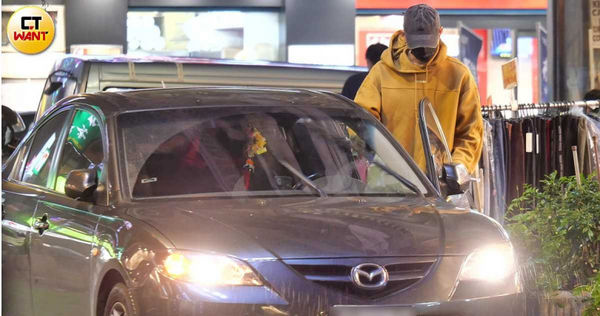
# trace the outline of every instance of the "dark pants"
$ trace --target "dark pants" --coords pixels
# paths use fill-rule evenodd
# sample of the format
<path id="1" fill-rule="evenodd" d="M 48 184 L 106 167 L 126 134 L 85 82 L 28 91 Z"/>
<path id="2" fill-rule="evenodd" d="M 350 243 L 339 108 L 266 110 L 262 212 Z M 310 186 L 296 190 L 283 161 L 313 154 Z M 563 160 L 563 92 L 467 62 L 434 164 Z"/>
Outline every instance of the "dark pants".
<path id="1" fill-rule="evenodd" d="M 551 172 L 557 171 L 559 177 L 564 174 L 563 165 L 563 155 L 562 132 L 562 125 L 563 117 L 559 116 L 553 118 L 551 125 L 552 134 L 550 148 L 551 146 Z"/>
<path id="2" fill-rule="evenodd" d="M 512 202 L 515 198 L 519 197 L 523 192 L 523 184 L 526 183 L 525 170 L 525 153 L 523 129 L 523 123 L 520 121 L 514 121 L 506 123 L 510 133 L 510 143 L 509 150 L 510 150 L 508 162 L 508 176 L 507 199 L 508 203 Z"/>
<path id="3" fill-rule="evenodd" d="M 493 198 L 496 202 L 496 206 L 493 213 L 489 215 L 503 224 L 504 215 L 507 207 L 506 202 L 506 185 L 507 187 L 506 164 L 507 161 L 505 155 L 506 154 L 507 136 L 505 129 L 505 125 L 503 120 L 494 120 L 492 123 L 494 155 L 494 167 L 495 172 L 493 176 L 493 181 L 494 183 L 492 193 Z"/>
<path id="4" fill-rule="evenodd" d="M 524 138 L 525 150 L 524 154 L 525 174 L 525 183 L 534 186 L 536 182 L 536 158 L 536 130 L 535 126 L 534 119 L 525 119 L 522 123 L 522 129 Z"/>
<path id="5" fill-rule="evenodd" d="M 564 170 L 564 176 L 575 176 L 575 171 L 574 158 L 573 156 L 572 147 L 578 145 L 578 132 L 579 118 L 571 116 L 568 116 L 563 118 L 562 124 L 563 138 Z"/>
<path id="6" fill-rule="evenodd" d="M 536 168 L 535 167 L 536 173 L 534 185 L 539 188 L 540 180 L 542 180 L 545 173 L 546 158 L 545 145 L 546 141 L 546 137 L 545 120 L 542 118 L 535 118 L 534 122 L 536 130 L 535 140 L 535 144 Z"/>

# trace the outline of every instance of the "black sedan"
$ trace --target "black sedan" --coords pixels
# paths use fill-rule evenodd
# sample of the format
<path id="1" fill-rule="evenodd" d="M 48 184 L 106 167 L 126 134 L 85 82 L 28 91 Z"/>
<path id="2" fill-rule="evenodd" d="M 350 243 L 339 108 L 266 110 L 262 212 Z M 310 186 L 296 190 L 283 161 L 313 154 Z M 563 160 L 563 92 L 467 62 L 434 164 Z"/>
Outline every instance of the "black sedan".
<path id="1" fill-rule="evenodd" d="M 216 88 L 146 90 L 73 96 L 61 101 L 36 124 L 2 168 L 2 315 L 431 315 L 522 315 L 523 299 L 511 243 L 502 227 L 486 216 L 446 203 L 433 184 L 377 120 L 350 101 L 331 93 L 297 90 Z"/>

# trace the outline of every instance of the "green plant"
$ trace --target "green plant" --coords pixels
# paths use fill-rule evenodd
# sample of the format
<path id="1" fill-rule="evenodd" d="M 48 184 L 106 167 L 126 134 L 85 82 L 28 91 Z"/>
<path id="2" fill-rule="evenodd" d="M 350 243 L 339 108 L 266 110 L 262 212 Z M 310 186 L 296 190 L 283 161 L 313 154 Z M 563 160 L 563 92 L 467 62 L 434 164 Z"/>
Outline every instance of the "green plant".
<path id="1" fill-rule="evenodd" d="M 528 186 L 523 195 L 511 203 L 507 216 L 507 226 L 523 267 L 527 267 L 522 274 L 530 276 L 538 290 L 549 292 L 560 289 L 571 290 L 582 285 L 589 285 L 591 290 L 595 285 L 596 299 L 600 300 L 598 280 L 590 285 L 590 280 L 600 270 L 600 186 L 592 177 L 582 178 L 580 186 L 574 177 L 563 177 L 559 179 L 555 173 L 550 175 L 543 181 L 541 190 Z"/>
<path id="2" fill-rule="evenodd" d="M 589 301 L 590 303 L 585 310 L 583 316 L 600 316 L 600 273 L 597 273 L 594 279 L 592 279 L 591 284 L 587 285 L 580 286 L 574 289 L 574 295 L 585 296 L 590 295 Z"/>
<path id="3" fill-rule="evenodd" d="M 595 279 L 590 287 L 591 300 L 591 304 L 590 305 L 585 312 L 584 316 L 600 316 L 600 273 L 598 273 Z"/>

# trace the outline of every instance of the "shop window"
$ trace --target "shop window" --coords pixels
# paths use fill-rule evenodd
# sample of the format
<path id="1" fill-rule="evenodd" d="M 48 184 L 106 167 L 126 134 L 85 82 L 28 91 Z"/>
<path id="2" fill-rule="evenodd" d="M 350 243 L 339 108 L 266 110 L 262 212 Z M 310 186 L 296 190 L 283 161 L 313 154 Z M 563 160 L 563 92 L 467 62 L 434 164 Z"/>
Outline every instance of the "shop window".
<path id="1" fill-rule="evenodd" d="M 538 67 L 537 38 L 532 36 L 519 36 L 517 42 L 518 70 L 518 80 L 519 84 L 518 89 L 518 99 L 519 103 L 534 103 L 538 102 L 538 92 L 539 88 L 538 71 Z"/>
<path id="2" fill-rule="evenodd" d="M 196 57 L 226 59 L 247 60 L 281 61 L 282 57 L 280 35 L 281 14 L 277 11 L 254 11 L 212 10 L 160 11 L 136 10 L 128 12 L 127 21 L 127 28 L 128 54 Z"/>

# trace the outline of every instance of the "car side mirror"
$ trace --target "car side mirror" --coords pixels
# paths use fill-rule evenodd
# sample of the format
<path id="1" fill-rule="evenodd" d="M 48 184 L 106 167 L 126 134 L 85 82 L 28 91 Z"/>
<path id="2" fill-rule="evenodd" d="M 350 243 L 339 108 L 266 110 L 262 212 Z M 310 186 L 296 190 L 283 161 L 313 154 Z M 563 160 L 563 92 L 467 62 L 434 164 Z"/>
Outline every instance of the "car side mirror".
<path id="1" fill-rule="evenodd" d="M 452 195 L 461 194 L 467 191 L 469 187 L 471 181 L 473 181 L 467 170 L 463 165 L 452 163 L 443 165 L 442 180 L 445 185 L 446 195 Z"/>
<path id="2" fill-rule="evenodd" d="M 69 197 L 79 200 L 83 201 L 92 202 L 94 201 L 94 194 L 98 185 L 97 176 L 97 169 L 76 169 L 71 171 L 70 171 L 67 177 L 65 185 L 65 194 Z"/>

